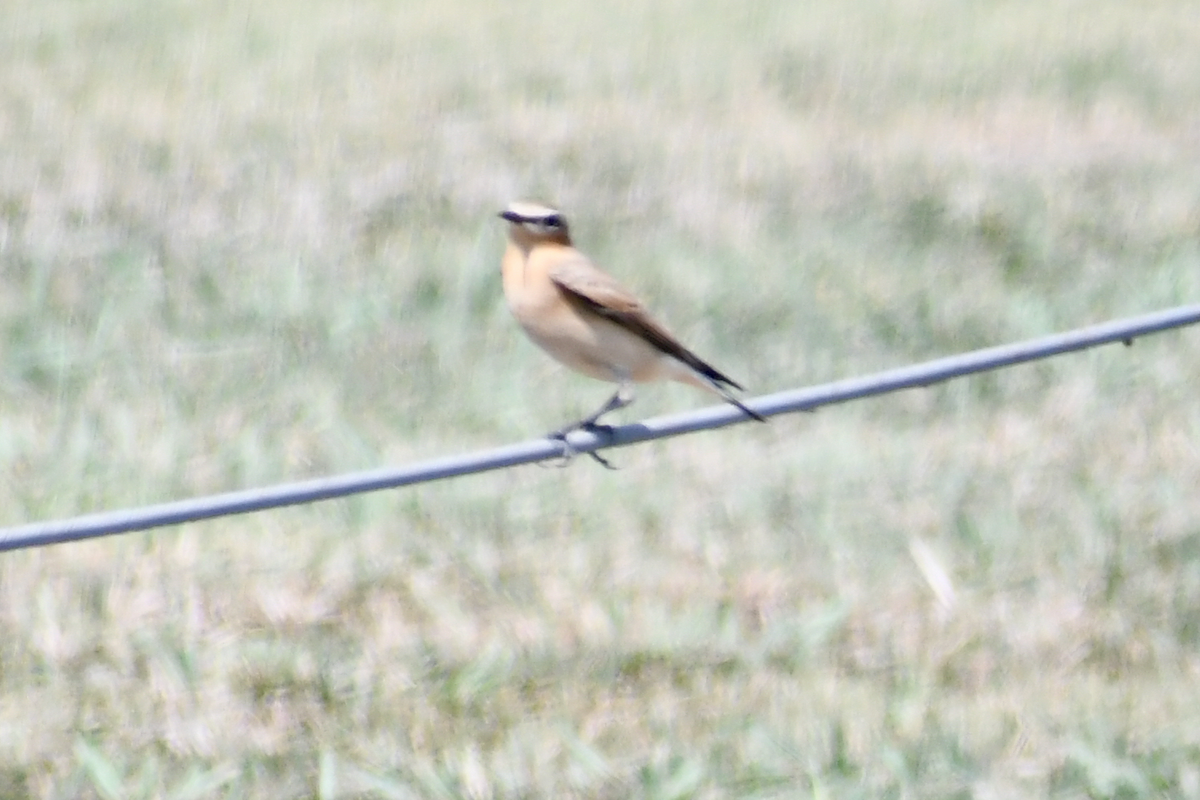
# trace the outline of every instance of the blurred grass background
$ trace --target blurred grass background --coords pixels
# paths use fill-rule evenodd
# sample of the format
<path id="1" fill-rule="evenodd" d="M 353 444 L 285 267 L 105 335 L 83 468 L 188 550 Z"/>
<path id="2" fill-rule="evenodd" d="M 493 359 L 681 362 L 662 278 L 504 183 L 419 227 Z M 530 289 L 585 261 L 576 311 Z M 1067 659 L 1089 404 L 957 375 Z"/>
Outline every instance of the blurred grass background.
<path id="1" fill-rule="evenodd" d="M 1190 2 L 919 2 L 397 3 L 10 0 L 0 35 L 0 499 L 5 525 L 406 461 L 527 439 L 594 407 L 609 390 L 557 368 L 521 336 L 500 299 L 498 208 L 518 196 L 551 201 L 568 213 L 582 248 L 638 291 L 684 341 L 756 392 L 784 389 L 1200 299 L 1200 17 Z M 1200 343 L 1186 331 L 915 392 L 614 453 L 623 470 L 536 468 L 0 558 L 0 795 L 7 797 L 646 797 L 1200 797 Z M 710 402 L 685 388 L 646 389 L 626 419 Z"/>

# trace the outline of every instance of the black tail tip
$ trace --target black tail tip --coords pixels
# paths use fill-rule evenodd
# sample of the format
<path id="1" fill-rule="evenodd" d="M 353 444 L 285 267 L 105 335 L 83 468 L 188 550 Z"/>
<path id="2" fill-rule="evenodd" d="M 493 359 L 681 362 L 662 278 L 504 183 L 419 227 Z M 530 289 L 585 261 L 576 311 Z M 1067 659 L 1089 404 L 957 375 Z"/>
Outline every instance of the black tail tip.
<path id="1" fill-rule="evenodd" d="M 768 422 L 768 418 L 754 411 L 740 402 L 733 403 L 748 416 L 756 421 L 764 423 Z"/>

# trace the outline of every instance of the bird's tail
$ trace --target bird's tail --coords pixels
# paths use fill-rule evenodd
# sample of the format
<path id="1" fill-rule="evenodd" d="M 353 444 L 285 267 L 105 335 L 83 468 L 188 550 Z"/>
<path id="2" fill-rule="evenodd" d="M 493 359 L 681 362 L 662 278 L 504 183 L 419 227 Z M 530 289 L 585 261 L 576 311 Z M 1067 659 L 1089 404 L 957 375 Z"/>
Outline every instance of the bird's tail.
<path id="1" fill-rule="evenodd" d="M 767 418 L 751 409 L 745 405 L 724 386 L 713 381 L 711 384 L 718 394 L 727 402 L 735 406 L 742 411 L 748 416 L 760 422 L 768 422 Z"/>
<path id="2" fill-rule="evenodd" d="M 740 410 L 748 416 L 760 422 L 768 422 L 767 418 L 751 409 L 741 402 L 730 390 L 726 383 L 735 386 L 739 386 L 729 380 L 721 380 L 705 374 L 693 368 L 688 368 L 686 373 L 678 375 L 676 379 L 713 393 Z"/>

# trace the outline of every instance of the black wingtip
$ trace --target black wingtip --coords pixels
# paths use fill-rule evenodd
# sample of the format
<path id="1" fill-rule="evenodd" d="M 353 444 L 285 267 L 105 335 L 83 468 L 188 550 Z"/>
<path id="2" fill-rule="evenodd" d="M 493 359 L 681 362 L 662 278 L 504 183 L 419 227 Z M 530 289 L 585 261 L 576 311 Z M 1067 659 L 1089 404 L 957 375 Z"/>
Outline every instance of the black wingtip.
<path id="1" fill-rule="evenodd" d="M 745 388 L 741 385 L 725 376 L 718 373 L 717 379 L 731 387 L 740 391 L 745 391 Z"/>

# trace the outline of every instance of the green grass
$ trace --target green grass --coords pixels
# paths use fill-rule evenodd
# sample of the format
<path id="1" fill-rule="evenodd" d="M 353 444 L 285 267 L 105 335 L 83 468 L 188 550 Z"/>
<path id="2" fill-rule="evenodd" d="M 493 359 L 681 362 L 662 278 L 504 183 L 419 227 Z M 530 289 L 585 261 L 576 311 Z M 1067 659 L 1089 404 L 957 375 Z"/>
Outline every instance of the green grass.
<path id="1" fill-rule="evenodd" d="M 498 208 L 519 196 L 559 203 L 586 251 L 636 289 L 694 349 L 758 392 L 785 389 L 1200 299 L 1200 22 L 1189 3 L 884 2 L 586 4 L 17 2 L 6 7 L 0 41 L 0 506 L 11 524 L 445 455 L 531 438 L 600 403 L 607 387 L 563 372 L 522 338 L 500 298 Z M 1200 797 L 1200 457 L 1200 344 L 1184 331 L 895 396 L 612 453 L 622 470 L 528 468 L 288 510 L 7 555 L 0 559 L 0 797 L 714 798 L 719 797 Z M 686 387 L 647 387 L 626 419 L 708 403 Z"/>

